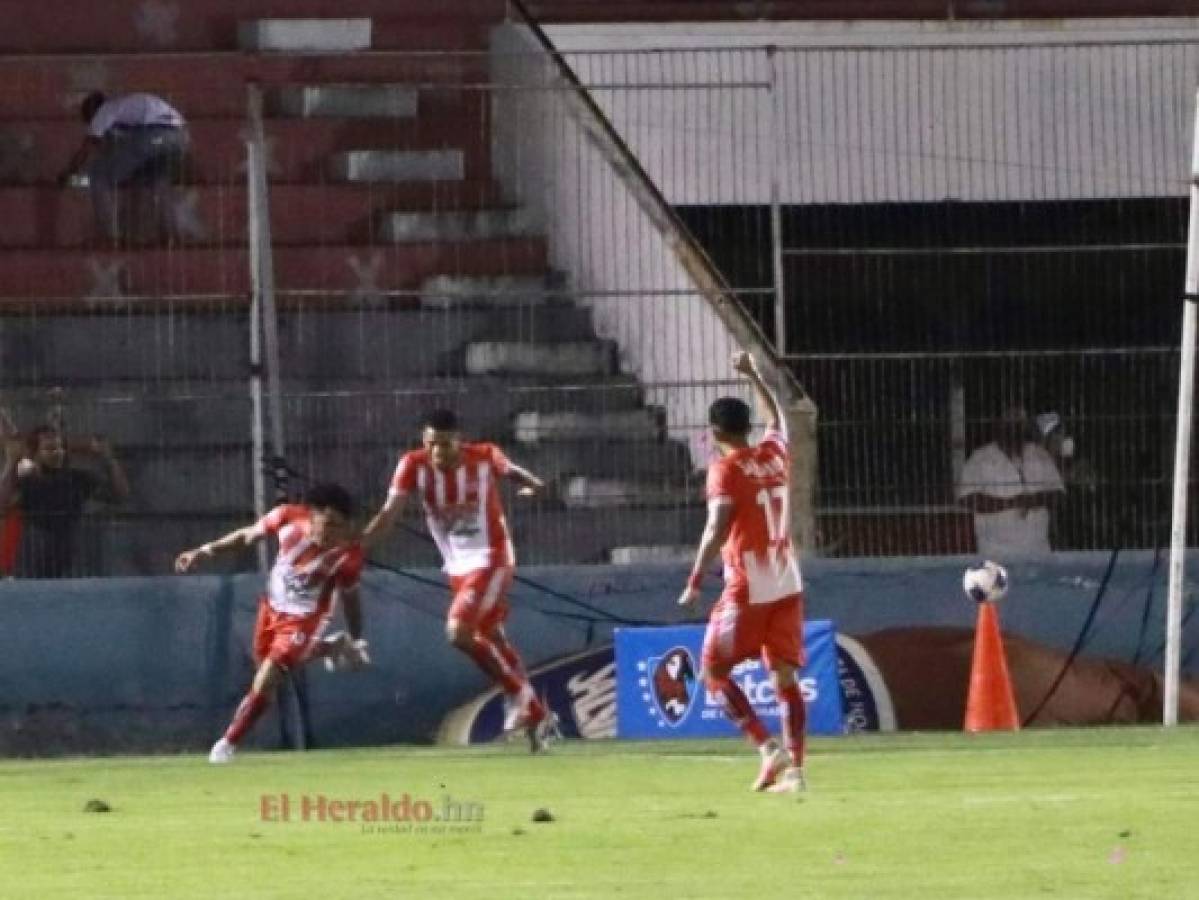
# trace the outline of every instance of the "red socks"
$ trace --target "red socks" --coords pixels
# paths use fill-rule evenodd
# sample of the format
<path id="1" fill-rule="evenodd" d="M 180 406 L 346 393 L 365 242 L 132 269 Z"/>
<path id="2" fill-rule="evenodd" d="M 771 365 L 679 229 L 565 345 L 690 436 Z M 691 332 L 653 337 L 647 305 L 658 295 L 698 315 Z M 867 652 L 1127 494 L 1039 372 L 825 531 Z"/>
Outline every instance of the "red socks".
<path id="1" fill-rule="evenodd" d="M 224 734 L 224 738 L 235 746 L 259 718 L 269 705 L 269 695 L 251 690 L 243 699 L 239 705 L 229 726 Z"/>
<path id="2" fill-rule="evenodd" d="M 484 673 L 501 685 L 506 694 L 516 695 L 520 692 L 525 682 L 517 676 L 495 645 L 482 635 L 476 634 L 470 646 L 466 651 Z"/>
<path id="3" fill-rule="evenodd" d="M 803 765 L 804 753 L 804 740 L 806 724 L 806 710 L 798 683 L 794 682 L 778 691 L 783 733 L 786 747 L 790 755 L 793 766 L 799 767 Z"/>
<path id="4" fill-rule="evenodd" d="M 762 746 L 770 737 L 765 727 L 759 719 L 741 688 L 726 676 L 722 678 L 709 678 L 709 688 L 721 694 L 727 715 L 747 736 L 756 746 Z"/>
<path id="5" fill-rule="evenodd" d="M 723 697 L 726 714 L 756 746 L 761 747 L 769 738 L 769 734 L 742 690 L 734 681 L 727 677 L 721 678 L 708 678 L 708 688 Z M 798 683 L 792 682 L 778 692 L 783 736 L 793 766 L 803 766 L 805 746 L 806 710 Z"/>

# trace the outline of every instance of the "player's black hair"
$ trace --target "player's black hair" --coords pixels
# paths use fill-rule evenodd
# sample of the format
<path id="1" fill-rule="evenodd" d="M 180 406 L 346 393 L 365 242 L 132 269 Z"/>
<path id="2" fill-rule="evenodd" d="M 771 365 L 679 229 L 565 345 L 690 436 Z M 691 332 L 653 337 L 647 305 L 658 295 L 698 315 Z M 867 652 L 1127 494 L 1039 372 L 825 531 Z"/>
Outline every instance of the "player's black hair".
<path id="1" fill-rule="evenodd" d="M 425 427 L 438 431 L 448 431 L 453 432 L 459 430 L 459 423 L 457 415 L 451 410 L 442 408 L 430 411 L 424 418 Z"/>
<path id="2" fill-rule="evenodd" d="M 82 117 L 85 122 L 90 123 L 99 108 L 103 105 L 107 98 L 103 92 L 97 91 L 92 91 L 82 101 L 80 107 L 80 112 Z"/>
<path id="3" fill-rule="evenodd" d="M 750 407 L 742 400 L 732 397 L 722 397 L 713 402 L 709 408 L 708 418 L 709 424 L 725 434 L 744 437 L 749 434 L 752 426 Z"/>
<path id="4" fill-rule="evenodd" d="M 319 483 L 311 486 L 305 492 L 303 499 L 304 505 L 316 509 L 332 509 L 340 513 L 348 519 L 354 517 L 356 510 L 356 505 L 352 496 L 345 488 L 338 484 L 332 483 Z"/>

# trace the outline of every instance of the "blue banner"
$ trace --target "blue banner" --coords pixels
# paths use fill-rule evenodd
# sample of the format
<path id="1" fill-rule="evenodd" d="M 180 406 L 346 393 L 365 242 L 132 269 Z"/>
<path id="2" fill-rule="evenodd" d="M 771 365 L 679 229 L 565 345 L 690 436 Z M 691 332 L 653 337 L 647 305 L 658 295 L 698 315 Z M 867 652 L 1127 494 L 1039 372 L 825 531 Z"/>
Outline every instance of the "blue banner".
<path id="1" fill-rule="evenodd" d="M 626 738 L 724 737 L 739 734 L 736 726 L 726 720 L 720 698 L 709 693 L 699 678 L 704 625 L 655 628 L 620 628 L 615 631 L 617 687 L 617 737 Z M 807 662 L 800 674 L 800 687 L 807 709 L 807 732 L 815 734 L 843 734 L 841 692 L 838 677 L 835 631 L 830 620 L 817 620 L 804 622 L 804 642 Z M 759 658 L 740 663 L 733 671 L 733 679 L 738 683 L 768 729 L 777 732 L 779 724 L 779 706 L 770 677 Z"/>

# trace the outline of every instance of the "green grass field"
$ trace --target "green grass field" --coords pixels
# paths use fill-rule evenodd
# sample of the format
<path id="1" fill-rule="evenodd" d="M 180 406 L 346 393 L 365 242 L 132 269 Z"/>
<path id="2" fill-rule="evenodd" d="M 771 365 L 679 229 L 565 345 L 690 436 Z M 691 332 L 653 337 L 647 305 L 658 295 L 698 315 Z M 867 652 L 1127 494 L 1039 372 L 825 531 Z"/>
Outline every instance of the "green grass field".
<path id="1" fill-rule="evenodd" d="M 749 793 L 757 756 L 736 742 L 568 744 L 543 757 L 530 757 L 515 746 L 455 750 L 403 748 L 332 752 L 245 754 L 229 767 L 211 767 L 200 756 L 0 762 L 0 898 L 506 897 L 802 897 L 835 898 L 1199 897 L 1199 728 L 1166 731 L 1152 729 L 1046 731 L 991 735 L 891 735 L 813 741 L 808 766 L 809 792 L 801 798 Z M 471 822 L 371 823 L 316 820 L 318 799 L 368 802 L 385 793 L 393 800 L 428 801 L 437 814 L 448 796 Z M 269 812 L 282 816 L 280 794 L 288 797 L 290 820 L 264 821 L 263 794 Z M 84 812 L 94 798 L 112 806 L 109 812 Z M 551 822 L 531 821 L 538 807 L 551 811 Z M 310 821 L 302 821 L 303 798 L 308 797 Z"/>

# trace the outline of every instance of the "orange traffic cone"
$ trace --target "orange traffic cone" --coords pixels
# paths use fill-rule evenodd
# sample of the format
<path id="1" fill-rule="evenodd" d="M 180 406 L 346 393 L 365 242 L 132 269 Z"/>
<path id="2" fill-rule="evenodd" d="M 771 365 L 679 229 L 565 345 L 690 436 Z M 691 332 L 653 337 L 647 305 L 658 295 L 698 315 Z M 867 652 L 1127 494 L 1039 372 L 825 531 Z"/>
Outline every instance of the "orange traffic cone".
<path id="1" fill-rule="evenodd" d="M 964 728 L 969 732 L 1000 730 L 1019 730 L 1019 720 L 996 611 L 992 602 L 981 602 L 979 608 Z"/>

